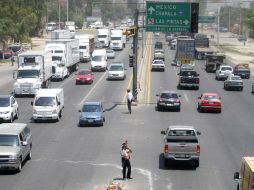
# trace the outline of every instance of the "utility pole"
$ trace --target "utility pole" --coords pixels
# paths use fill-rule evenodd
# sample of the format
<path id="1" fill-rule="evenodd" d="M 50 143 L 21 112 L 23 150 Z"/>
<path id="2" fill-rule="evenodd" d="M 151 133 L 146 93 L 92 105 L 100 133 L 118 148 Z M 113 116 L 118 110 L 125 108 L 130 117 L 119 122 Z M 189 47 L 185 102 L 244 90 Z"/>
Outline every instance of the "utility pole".
<path id="1" fill-rule="evenodd" d="M 59 16 L 58 14 L 59 18 L 59 27 L 58 25 L 59 29 L 61 29 L 60 24 L 61 18 L 60 20 L 61 15 L 60 10 L 61 12 L 60 7 L 60 0 L 58 0 L 58 2 L 59 8 L 58 6 L 59 10 L 58 9 L 59 12 Z"/>
<path id="2" fill-rule="evenodd" d="M 67 21 L 69 21 L 69 0 L 67 0 Z"/>
<path id="3" fill-rule="evenodd" d="M 135 9 L 134 16 L 134 23 L 135 29 L 136 27 L 135 33 L 133 37 L 133 53 L 134 57 L 133 70 L 133 80 L 132 91 L 134 98 L 135 101 L 137 101 L 137 95 L 138 91 L 137 86 L 137 68 L 138 52 L 138 9 Z"/>
<path id="4" fill-rule="evenodd" d="M 219 40 L 220 26 L 220 7 L 218 7 L 217 20 L 217 46 L 219 46 Z"/>

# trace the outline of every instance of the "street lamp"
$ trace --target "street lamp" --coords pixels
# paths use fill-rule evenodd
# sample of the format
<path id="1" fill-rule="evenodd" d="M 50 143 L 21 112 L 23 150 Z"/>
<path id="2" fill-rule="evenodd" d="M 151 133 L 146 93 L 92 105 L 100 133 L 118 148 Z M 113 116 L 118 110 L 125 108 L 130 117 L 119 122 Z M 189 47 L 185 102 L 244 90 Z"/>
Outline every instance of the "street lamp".
<path id="1" fill-rule="evenodd" d="M 239 35 L 243 34 L 242 33 L 242 8 L 241 7 L 242 3 L 239 3 L 240 10 L 240 14 L 239 27 Z"/>
<path id="2" fill-rule="evenodd" d="M 221 9 L 220 5 L 218 8 L 217 17 L 217 46 L 219 46 L 219 39 L 220 25 L 220 7 Z"/>

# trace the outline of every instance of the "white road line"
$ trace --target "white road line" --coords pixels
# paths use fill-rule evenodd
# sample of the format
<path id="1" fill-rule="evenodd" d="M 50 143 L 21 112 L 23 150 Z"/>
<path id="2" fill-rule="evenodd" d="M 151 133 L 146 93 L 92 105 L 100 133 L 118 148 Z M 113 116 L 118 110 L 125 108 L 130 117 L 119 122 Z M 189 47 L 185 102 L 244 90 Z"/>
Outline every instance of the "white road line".
<path id="1" fill-rule="evenodd" d="M 189 103 L 189 100 L 187 94 L 184 93 L 184 96 L 187 102 Z"/>
<path id="2" fill-rule="evenodd" d="M 92 87 L 85 97 L 80 101 L 79 105 L 82 105 L 83 103 L 93 91 L 104 77 L 106 74 L 106 72 L 104 72 L 104 73 L 99 79 L 96 84 Z"/>
<path id="3" fill-rule="evenodd" d="M 177 77 L 178 72 L 177 74 L 177 70 L 176 67 L 173 67 L 175 71 Z"/>

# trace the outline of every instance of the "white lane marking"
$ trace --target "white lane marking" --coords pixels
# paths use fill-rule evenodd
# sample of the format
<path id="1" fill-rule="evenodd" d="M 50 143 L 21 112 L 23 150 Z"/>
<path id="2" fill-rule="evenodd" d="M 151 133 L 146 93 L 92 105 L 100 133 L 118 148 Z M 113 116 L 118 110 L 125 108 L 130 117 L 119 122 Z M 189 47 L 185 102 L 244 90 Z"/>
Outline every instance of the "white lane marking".
<path id="1" fill-rule="evenodd" d="M 79 105 L 82 105 L 83 103 L 93 91 L 104 77 L 106 74 L 106 72 L 104 72 L 104 73 L 99 79 L 96 83 L 90 90 L 84 98 L 80 101 Z"/>
<path id="2" fill-rule="evenodd" d="M 178 75 L 176 67 L 173 67 L 177 77 L 177 75 Z"/>
<path id="3" fill-rule="evenodd" d="M 186 93 L 184 93 L 184 96 L 187 102 L 189 103 L 189 101 L 188 97 Z"/>

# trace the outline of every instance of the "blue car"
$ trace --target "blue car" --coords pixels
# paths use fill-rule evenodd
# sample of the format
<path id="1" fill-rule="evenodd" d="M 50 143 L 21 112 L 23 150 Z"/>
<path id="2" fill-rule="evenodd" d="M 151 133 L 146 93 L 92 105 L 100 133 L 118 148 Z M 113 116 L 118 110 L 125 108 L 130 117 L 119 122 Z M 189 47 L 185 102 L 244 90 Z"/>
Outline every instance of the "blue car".
<path id="1" fill-rule="evenodd" d="M 103 126 L 105 119 L 103 107 L 101 102 L 87 102 L 83 104 L 82 110 L 79 110 L 80 113 L 79 126 L 96 125 Z"/>

